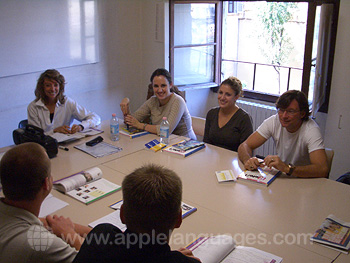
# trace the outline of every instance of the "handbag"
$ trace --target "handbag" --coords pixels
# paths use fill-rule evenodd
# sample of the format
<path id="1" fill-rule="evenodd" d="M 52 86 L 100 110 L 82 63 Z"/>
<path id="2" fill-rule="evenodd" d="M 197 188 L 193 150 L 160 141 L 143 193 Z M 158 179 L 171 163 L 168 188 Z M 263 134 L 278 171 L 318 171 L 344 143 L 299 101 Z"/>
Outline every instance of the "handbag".
<path id="1" fill-rule="evenodd" d="M 16 145 L 21 144 L 27 142 L 34 142 L 39 144 L 43 146 L 48 154 L 49 158 L 52 158 L 56 156 L 58 152 L 58 143 L 56 139 L 48 135 L 45 135 L 43 129 L 40 128 L 30 124 L 26 124 L 25 128 L 19 128 L 13 131 L 13 138 L 14 142 Z"/>

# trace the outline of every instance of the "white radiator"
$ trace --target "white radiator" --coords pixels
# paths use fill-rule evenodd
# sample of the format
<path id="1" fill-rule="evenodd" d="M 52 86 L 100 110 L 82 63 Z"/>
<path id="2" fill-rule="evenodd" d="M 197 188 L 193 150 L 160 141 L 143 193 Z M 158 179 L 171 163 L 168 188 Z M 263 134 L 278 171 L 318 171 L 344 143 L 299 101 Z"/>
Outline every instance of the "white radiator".
<path id="1" fill-rule="evenodd" d="M 239 100 L 236 103 L 239 107 L 243 109 L 248 113 L 249 113 L 252 118 L 253 124 L 253 131 L 257 131 L 256 130 L 264 120 L 271 116 L 276 114 L 276 108 L 273 106 L 266 105 L 252 102 Z M 265 156 L 273 154 L 276 154 L 275 147 L 274 143 L 271 137 L 270 139 L 261 146 L 254 151 L 254 155 L 258 155 Z"/>

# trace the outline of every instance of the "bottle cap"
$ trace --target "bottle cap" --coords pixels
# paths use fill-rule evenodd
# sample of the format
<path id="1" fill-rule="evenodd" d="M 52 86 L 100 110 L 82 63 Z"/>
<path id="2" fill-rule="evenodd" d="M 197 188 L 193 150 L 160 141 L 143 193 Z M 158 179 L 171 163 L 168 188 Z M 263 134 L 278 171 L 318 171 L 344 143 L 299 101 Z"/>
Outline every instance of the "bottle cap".
<path id="1" fill-rule="evenodd" d="M 164 117 L 161 119 L 166 120 L 167 120 L 167 117 Z"/>
<path id="2" fill-rule="evenodd" d="M 116 113 L 113 113 L 112 116 L 115 117 L 116 117 Z"/>

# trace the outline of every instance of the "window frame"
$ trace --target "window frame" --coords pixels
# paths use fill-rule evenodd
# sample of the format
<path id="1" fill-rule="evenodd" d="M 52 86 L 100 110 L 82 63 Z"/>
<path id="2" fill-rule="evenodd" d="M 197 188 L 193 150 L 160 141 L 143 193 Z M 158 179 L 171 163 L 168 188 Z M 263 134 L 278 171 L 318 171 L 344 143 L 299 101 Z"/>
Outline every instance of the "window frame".
<path id="1" fill-rule="evenodd" d="M 200 86 L 207 88 L 213 88 L 219 86 L 221 67 L 221 45 L 222 35 L 221 37 L 222 29 L 222 1 L 220 0 L 196 1 L 180 0 L 170 0 L 170 7 L 169 16 L 170 20 L 169 27 L 170 25 L 169 54 L 169 66 L 173 81 L 174 79 L 174 56 L 175 48 L 191 47 L 200 46 L 202 45 L 183 45 L 175 46 L 174 41 L 174 4 L 204 3 L 208 3 L 215 4 L 215 33 L 214 46 L 214 67 L 213 82 L 208 82 L 204 84 L 199 84 L 183 85 L 184 89 L 189 88 L 195 88 Z"/>
<path id="2" fill-rule="evenodd" d="M 329 60 L 327 72 L 327 80 L 325 86 L 326 91 L 325 96 L 325 101 L 320 109 L 321 112 L 327 112 L 330 92 L 334 58 L 336 36 L 338 19 L 340 2 L 339 0 L 284 0 L 270 0 L 270 2 L 308 2 L 308 15 L 307 20 L 304 53 L 304 57 L 302 79 L 301 89 L 308 97 L 309 91 L 310 74 L 312 65 L 312 50 L 314 31 L 316 8 L 323 4 L 333 4 L 334 8 L 331 27 L 330 48 L 328 56 Z M 181 89 L 185 90 L 189 88 L 211 88 L 214 92 L 218 90 L 218 87 L 221 82 L 222 44 L 222 27 L 223 3 L 226 0 L 209 0 L 205 1 L 197 0 L 170 0 L 169 17 L 170 21 L 169 25 L 170 29 L 169 50 L 170 51 L 169 64 L 171 74 L 174 80 L 174 49 L 176 48 L 174 45 L 174 5 L 177 4 L 204 3 L 216 3 L 216 15 L 215 24 L 216 31 L 215 38 L 216 46 L 214 54 L 214 59 L 215 63 L 214 68 L 214 81 L 206 84 L 196 84 L 179 86 Z M 247 98 L 273 103 L 277 100 L 279 96 L 271 94 L 249 90 L 244 90 L 244 96 Z M 250 0 L 253 1 L 266 1 L 264 0 Z M 249 0 L 244 1 L 249 2 Z"/>

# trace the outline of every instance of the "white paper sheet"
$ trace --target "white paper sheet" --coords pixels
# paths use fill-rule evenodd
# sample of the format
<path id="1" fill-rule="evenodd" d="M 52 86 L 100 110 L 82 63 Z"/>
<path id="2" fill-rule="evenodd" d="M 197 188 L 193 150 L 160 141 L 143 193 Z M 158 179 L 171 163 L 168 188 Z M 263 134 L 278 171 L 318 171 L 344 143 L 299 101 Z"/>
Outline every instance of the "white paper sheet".
<path id="1" fill-rule="evenodd" d="M 44 217 L 55 212 L 56 211 L 70 204 L 61 200 L 55 197 L 51 194 L 49 194 L 42 203 L 39 215 L 39 217 Z"/>

